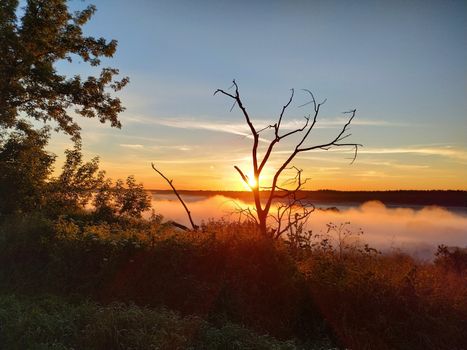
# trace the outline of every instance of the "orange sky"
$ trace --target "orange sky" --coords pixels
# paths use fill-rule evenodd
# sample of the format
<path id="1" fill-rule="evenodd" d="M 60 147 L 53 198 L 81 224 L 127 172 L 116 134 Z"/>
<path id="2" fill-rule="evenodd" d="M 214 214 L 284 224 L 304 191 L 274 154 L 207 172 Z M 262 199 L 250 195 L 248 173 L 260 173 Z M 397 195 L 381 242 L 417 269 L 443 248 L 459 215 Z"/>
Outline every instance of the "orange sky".
<path id="1" fill-rule="evenodd" d="M 178 189 L 211 190 L 246 190 L 233 165 L 239 166 L 250 177 L 252 170 L 250 153 L 252 140 L 247 137 L 231 133 L 206 130 L 181 130 L 180 138 L 164 145 L 158 145 L 158 140 L 140 140 L 141 144 L 124 144 L 126 129 L 118 130 L 86 121 L 83 131 L 85 157 L 89 159 L 97 155 L 101 157 L 101 168 L 106 170 L 108 175 L 113 178 L 123 178 L 132 174 L 149 189 L 169 189 L 168 185 L 151 168 L 151 161 L 173 181 Z M 302 169 L 304 178 L 310 178 L 305 188 L 314 190 L 321 189 L 352 190 L 429 189 L 467 189 L 467 151 L 459 147 L 440 145 L 404 147 L 375 147 L 363 145 L 354 164 L 350 164 L 353 153 L 353 149 L 340 149 L 325 151 L 315 151 L 299 154 L 293 164 Z M 264 170 L 259 183 L 263 186 L 268 186 L 275 171 L 288 154 L 294 143 L 290 142 L 281 145 Z M 63 158 L 63 148 L 72 146 L 64 135 L 54 135 L 54 141 L 50 147 L 53 152 L 59 154 L 58 169 Z M 356 126 L 353 129 L 355 141 L 359 134 L 363 135 L 365 126 Z M 316 133 L 331 134 L 339 129 L 316 129 Z M 293 174 L 289 172 L 282 177 L 283 182 Z M 264 150 L 265 142 L 259 146 Z M 190 138 L 183 135 L 190 132 Z M 111 145 L 103 148 L 103 143 Z"/>

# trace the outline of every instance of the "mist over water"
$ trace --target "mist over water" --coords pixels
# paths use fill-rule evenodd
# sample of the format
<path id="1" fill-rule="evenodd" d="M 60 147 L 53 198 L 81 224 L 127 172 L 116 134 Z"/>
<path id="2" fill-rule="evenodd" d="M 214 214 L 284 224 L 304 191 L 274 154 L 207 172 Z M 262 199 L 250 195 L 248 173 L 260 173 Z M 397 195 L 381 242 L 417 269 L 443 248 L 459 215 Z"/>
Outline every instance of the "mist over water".
<path id="1" fill-rule="evenodd" d="M 465 212 L 459 211 L 452 211 L 444 208 L 431 206 L 418 209 L 400 207 L 390 208 L 377 201 L 371 201 L 358 206 L 339 206 L 339 211 L 329 211 L 317 210 L 313 212 L 307 224 L 307 228 L 317 234 L 323 234 L 327 232 L 327 223 L 339 224 L 349 222 L 347 228 L 356 233 L 361 229 L 364 233 L 359 237 L 360 243 L 366 243 L 382 251 L 400 250 L 423 260 L 432 260 L 438 245 L 443 244 L 449 246 L 467 247 L 467 216 Z M 196 223 L 213 219 L 239 220 L 238 215 L 234 213 L 236 208 L 252 206 L 252 203 L 217 195 L 212 197 L 202 196 L 183 196 Z M 152 204 L 156 213 L 163 215 L 166 220 L 173 220 L 189 226 L 189 222 L 180 203 L 174 195 L 152 194 Z M 332 205 L 315 203 L 317 208 L 326 208 Z"/>

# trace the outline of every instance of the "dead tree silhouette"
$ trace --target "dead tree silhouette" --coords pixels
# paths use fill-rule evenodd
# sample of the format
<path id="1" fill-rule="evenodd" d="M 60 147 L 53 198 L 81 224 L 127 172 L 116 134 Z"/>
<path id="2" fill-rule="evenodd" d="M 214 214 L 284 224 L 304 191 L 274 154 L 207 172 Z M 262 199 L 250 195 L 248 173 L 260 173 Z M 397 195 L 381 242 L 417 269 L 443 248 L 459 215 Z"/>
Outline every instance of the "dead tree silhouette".
<path id="1" fill-rule="evenodd" d="M 308 219 L 314 207 L 305 205 L 298 194 L 308 179 L 302 179 L 302 170 L 290 164 L 300 152 L 301 153 L 319 149 L 328 150 L 334 147 L 354 147 L 354 154 L 351 164 L 355 161 L 358 149 L 362 144 L 342 142 L 351 135 L 348 131 L 350 125 L 356 114 L 356 109 L 344 112 L 349 118 L 337 134 L 327 142 L 309 146 L 305 144 L 317 122 L 320 109 L 326 101 L 318 103 L 311 91 L 303 89 L 310 96 L 312 100 L 298 107 L 312 104 L 314 112 L 305 118 L 303 126 L 285 133 L 281 133 L 281 124 L 286 111 L 293 101 L 295 90 L 291 89 L 291 94 L 287 102 L 282 108 L 277 122 L 261 129 L 255 127 L 249 114 L 241 99 L 237 83 L 234 79 L 230 89 L 234 88 L 234 94 L 218 88 L 213 95 L 220 93 L 234 100 L 231 110 L 238 106 L 243 115 L 251 133 L 253 141 L 251 153 L 254 181 L 252 186 L 248 177 L 238 166 L 234 167 L 242 179 L 251 190 L 253 194 L 255 209 L 242 209 L 242 213 L 255 222 L 259 231 L 263 236 L 276 239 L 289 230 L 296 228 Z M 300 135 L 295 146 L 288 156 L 275 171 L 270 186 L 260 186 L 260 177 L 273 152 L 276 145 L 281 141 L 293 135 Z M 274 137 L 269 143 L 261 159 L 259 153 L 260 133 L 268 129 L 274 130 Z M 279 184 L 279 179 L 285 170 L 293 170 L 297 174 L 283 184 Z M 278 202 L 276 213 L 270 214 L 274 202 Z M 274 227 L 267 224 L 269 219 L 276 223 Z M 296 187 L 286 188 L 293 183 Z"/>

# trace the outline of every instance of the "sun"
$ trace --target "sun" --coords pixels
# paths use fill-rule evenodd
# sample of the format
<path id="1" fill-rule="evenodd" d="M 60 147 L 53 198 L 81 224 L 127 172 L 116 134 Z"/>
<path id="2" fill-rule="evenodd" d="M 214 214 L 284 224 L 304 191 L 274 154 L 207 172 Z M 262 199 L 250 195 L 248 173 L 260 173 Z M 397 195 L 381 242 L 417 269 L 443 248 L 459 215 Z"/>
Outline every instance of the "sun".
<path id="1" fill-rule="evenodd" d="M 255 190 L 259 186 L 258 181 L 258 179 L 254 176 L 253 172 L 249 172 L 245 174 L 244 177 L 242 175 L 243 180 L 241 182 L 243 186 L 244 190 L 249 191 Z"/>
<path id="2" fill-rule="evenodd" d="M 252 176 L 248 178 L 248 184 L 250 187 L 252 189 L 257 187 L 257 181 L 254 176 Z"/>

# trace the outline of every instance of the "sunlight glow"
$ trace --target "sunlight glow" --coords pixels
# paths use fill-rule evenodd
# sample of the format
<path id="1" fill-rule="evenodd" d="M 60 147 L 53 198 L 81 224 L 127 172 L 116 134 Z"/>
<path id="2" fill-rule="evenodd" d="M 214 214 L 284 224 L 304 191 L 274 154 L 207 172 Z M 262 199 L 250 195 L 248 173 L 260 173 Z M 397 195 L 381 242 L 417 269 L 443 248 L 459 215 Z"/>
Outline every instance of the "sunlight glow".
<path id="1" fill-rule="evenodd" d="M 248 178 L 248 184 L 252 189 L 257 187 L 257 182 L 254 176 L 252 176 Z"/>

